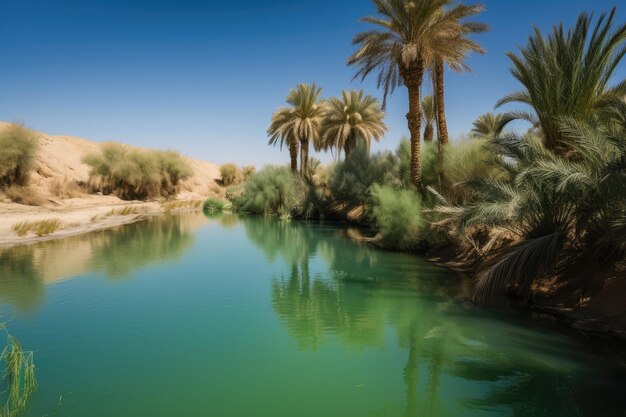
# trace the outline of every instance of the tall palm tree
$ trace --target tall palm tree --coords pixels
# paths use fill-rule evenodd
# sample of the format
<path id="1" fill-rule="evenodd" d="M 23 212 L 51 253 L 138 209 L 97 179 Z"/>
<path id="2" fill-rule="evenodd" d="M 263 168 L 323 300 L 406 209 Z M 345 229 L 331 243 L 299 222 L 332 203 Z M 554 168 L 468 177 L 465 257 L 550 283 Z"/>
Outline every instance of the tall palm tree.
<path id="1" fill-rule="evenodd" d="M 286 108 L 281 108 L 273 114 L 270 127 L 267 132 L 269 137 L 269 145 L 275 145 L 276 143 L 280 143 L 280 149 L 285 143 L 289 146 L 290 160 L 290 166 L 293 173 L 297 173 L 297 160 L 299 152 L 299 141 L 290 126 L 290 122 L 292 118 L 292 109 Z"/>
<path id="2" fill-rule="evenodd" d="M 379 16 L 364 17 L 362 21 L 377 26 L 378 30 L 369 30 L 356 35 L 352 42 L 359 47 L 348 59 L 348 64 L 360 67 L 354 77 L 365 78 L 374 71 L 378 73 L 377 84 L 384 89 L 383 108 L 386 102 L 387 95 L 403 84 L 407 87 L 409 95 L 409 111 L 406 116 L 411 140 L 411 181 L 416 186 L 420 186 L 421 180 L 420 143 L 422 116 L 420 93 L 425 69 L 432 66 L 436 58 L 459 56 L 459 47 L 453 47 L 455 40 L 467 33 L 467 29 L 459 22 L 459 16 L 467 13 L 466 8 L 475 6 L 456 5 L 449 8 L 444 7 L 450 4 L 450 0 L 373 0 Z"/>
<path id="3" fill-rule="evenodd" d="M 454 10 L 454 15 L 450 17 L 457 19 L 458 26 L 462 29 L 458 31 L 455 36 L 450 37 L 446 34 L 443 35 L 444 41 L 448 43 L 446 53 L 437 55 L 430 70 L 432 74 L 434 95 L 435 99 L 438 136 L 438 140 L 443 144 L 448 143 L 448 132 L 445 111 L 445 106 L 444 67 L 446 65 L 456 72 L 471 71 L 465 61 L 470 53 L 476 52 L 484 55 L 485 50 L 475 42 L 468 38 L 468 35 L 482 33 L 488 31 L 488 26 L 482 23 L 461 21 L 466 18 L 476 15 L 484 11 L 484 6 L 480 5 L 459 5 Z"/>
<path id="4" fill-rule="evenodd" d="M 268 133 L 270 144 L 274 144 L 278 141 L 290 143 L 291 167 L 295 172 L 296 165 L 293 155 L 298 152 L 294 143 L 298 143 L 300 148 L 300 171 L 303 175 L 307 170 L 307 162 L 309 158 L 309 145 L 312 141 L 315 147 L 318 148 L 319 138 L 319 129 L 324 110 L 324 106 L 320 100 L 321 88 L 314 84 L 300 84 L 294 89 L 290 90 L 286 101 L 289 106 L 280 109 L 274 113 Z"/>
<path id="5" fill-rule="evenodd" d="M 423 121 L 425 125 L 424 132 L 424 142 L 432 142 L 434 137 L 434 125 L 436 122 L 434 97 L 431 94 L 422 98 L 421 104 L 423 113 Z"/>
<path id="6" fill-rule="evenodd" d="M 497 106 L 515 102 L 532 106 L 532 112 L 511 112 L 512 117 L 525 120 L 539 126 L 546 148 L 561 153 L 567 152 L 571 147 L 571 143 L 563 133 L 560 124 L 563 117 L 571 117 L 581 121 L 587 121 L 606 110 L 610 105 L 611 97 L 626 95 L 626 80 L 611 88 L 609 84 L 620 62 L 626 53 L 626 23 L 612 30 L 615 18 L 615 7 L 607 14 L 601 14 L 592 30 L 591 25 L 592 17 L 584 13 L 580 15 L 575 25 L 566 32 L 562 24 L 554 27 L 551 33 L 545 36 L 536 28 L 527 45 L 520 49 L 520 54 L 508 53 L 509 57 L 513 63 L 512 73 L 523 86 L 523 90 L 509 94 L 500 100 Z"/>
<path id="7" fill-rule="evenodd" d="M 513 118 L 509 115 L 500 113 L 496 114 L 489 112 L 478 117 L 473 123 L 473 128 L 471 131 L 475 137 L 482 138 L 490 140 L 495 139 L 500 136 L 505 127 Z"/>
<path id="8" fill-rule="evenodd" d="M 385 114 L 377 100 L 373 96 L 365 94 L 363 90 L 358 91 L 354 90 L 347 91 L 343 90 L 340 97 L 327 100 L 326 109 L 321 127 L 321 143 L 323 148 L 337 148 L 338 155 L 343 148 L 346 159 L 359 143 L 364 144 L 368 150 L 372 140 L 378 141 L 383 136 L 387 129 L 383 119 Z"/>

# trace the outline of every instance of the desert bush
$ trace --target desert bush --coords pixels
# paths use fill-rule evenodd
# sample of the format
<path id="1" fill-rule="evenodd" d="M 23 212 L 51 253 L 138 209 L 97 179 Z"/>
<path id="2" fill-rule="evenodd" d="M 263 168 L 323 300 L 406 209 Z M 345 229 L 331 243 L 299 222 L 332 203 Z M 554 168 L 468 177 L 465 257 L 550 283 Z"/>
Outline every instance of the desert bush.
<path id="1" fill-rule="evenodd" d="M 208 198 L 203 204 L 203 210 L 208 213 L 218 213 L 223 211 L 226 206 L 226 202 L 224 200 L 217 198 Z"/>
<path id="2" fill-rule="evenodd" d="M 269 166 L 251 176 L 244 186 L 239 196 L 232 196 L 233 207 L 237 210 L 251 213 L 287 216 L 298 214 L 299 208 L 302 198 L 302 187 L 299 186 L 299 179 L 292 174 L 288 168 L 284 167 Z"/>
<path id="3" fill-rule="evenodd" d="M 242 182 L 242 174 L 240 170 L 236 165 L 231 163 L 227 163 L 220 167 L 220 173 L 222 181 L 222 186 L 227 187 Z"/>
<path id="4" fill-rule="evenodd" d="M 46 199 L 37 191 L 34 188 L 13 185 L 8 187 L 4 191 L 6 196 L 12 201 L 16 203 L 21 204 L 33 206 L 41 206 L 46 203 Z"/>
<path id="5" fill-rule="evenodd" d="M 420 198 L 416 192 L 410 189 L 400 189 L 387 185 L 374 184 L 371 189 L 372 205 L 372 217 L 381 234 L 381 242 L 386 248 L 405 250 L 414 250 L 418 248 L 423 240 L 421 236 L 424 221 L 422 215 Z"/>
<path id="6" fill-rule="evenodd" d="M 35 233 L 38 236 L 42 236 L 47 235 L 53 233 L 59 229 L 63 223 L 58 219 L 45 219 L 47 220 L 33 221 L 26 221 L 15 223 L 12 227 L 13 231 L 19 236 L 24 236 L 31 232 Z"/>
<path id="7" fill-rule="evenodd" d="M 62 180 L 59 178 L 54 178 L 50 183 L 48 187 L 49 192 L 53 195 L 60 198 L 75 198 L 80 197 L 83 193 L 83 191 L 79 185 L 74 181 Z"/>
<path id="8" fill-rule="evenodd" d="M 113 194 L 123 199 L 130 200 L 137 199 L 142 200 L 159 197 L 169 197 L 178 193 L 179 182 L 192 176 L 193 172 L 188 164 L 178 153 L 171 151 L 155 151 L 141 152 L 120 144 L 112 143 L 103 144 L 100 152 L 88 155 L 82 160 L 91 167 L 90 182 L 92 188 L 98 189 L 105 194 Z"/>
<path id="9" fill-rule="evenodd" d="M 165 197 L 176 195 L 179 191 L 179 183 L 193 176 L 193 171 L 189 165 L 181 156 L 178 152 L 173 151 L 169 151 L 151 151 L 150 153 L 157 161 L 161 177 L 161 195 Z"/>
<path id="10" fill-rule="evenodd" d="M 36 133 L 22 126 L 17 124 L 13 124 L 0 132 L 0 187 L 15 185 L 25 185 L 28 181 L 29 175 L 34 165 L 36 152 L 38 147 Z"/>
<path id="11" fill-rule="evenodd" d="M 387 184 L 400 185 L 397 157 L 390 152 L 386 152 L 370 155 L 366 149 L 362 147 L 358 147 L 349 156 L 345 161 L 338 163 L 332 173 L 329 186 L 332 197 L 335 200 L 345 201 L 355 205 L 362 204 L 366 204 L 370 202 L 370 189 L 373 184 Z"/>

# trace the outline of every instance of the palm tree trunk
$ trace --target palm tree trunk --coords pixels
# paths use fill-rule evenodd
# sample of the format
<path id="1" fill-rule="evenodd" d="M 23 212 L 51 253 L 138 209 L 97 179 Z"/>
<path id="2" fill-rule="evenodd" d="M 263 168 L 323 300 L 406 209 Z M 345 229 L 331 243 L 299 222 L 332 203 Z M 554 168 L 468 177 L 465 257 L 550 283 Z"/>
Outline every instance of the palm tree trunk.
<path id="1" fill-rule="evenodd" d="M 302 139 L 301 142 L 301 162 L 300 171 L 301 175 L 305 175 L 307 171 L 308 163 L 309 139 Z"/>
<path id="2" fill-rule="evenodd" d="M 402 76 L 404 83 L 408 90 L 409 96 L 409 111 L 406 116 L 410 133 L 411 153 L 411 180 L 414 186 L 419 188 L 421 184 L 420 136 L 421 132 L 422 114 L 420 98 L 420 92 L 424 71 L 424 66 L 421 61 L 416 67 L 402 71 Z"/>
<path id="3" fill-rule="evenodd" d="M 299 149 L 299 145 L 297 141 L 293 140 L 289 142 L 289 149 L 291 165 L 291 169 L 292 173 L 297 173 L 297 161 Z"/>
<path id="4" fill-rule="evenodd" d="M 435 64 L 435 99 L 437 119 L 438 139 L 442 144 L 448 144 L 448 133 L 445 112 L 444 85 L 444 65 L 442 60 L 438 59 Z"/>
<path id="5" fill-rule="evenodd" d="M 355 147 L 355 141 L 354 136 L 352 133 L 347 139 L 344 144 L 344 148 L 345 158 L 347 161 L 349 154 L 350 156 L 351 152 Z"/>
<path id="6" fill-rule="evenodd" d="M 432 124 L 433 123 L 428 122 L 425 127 L 424 134 L 424 142 L 431 142 L 433 141 L 434 133 L 434 128 Z"/>

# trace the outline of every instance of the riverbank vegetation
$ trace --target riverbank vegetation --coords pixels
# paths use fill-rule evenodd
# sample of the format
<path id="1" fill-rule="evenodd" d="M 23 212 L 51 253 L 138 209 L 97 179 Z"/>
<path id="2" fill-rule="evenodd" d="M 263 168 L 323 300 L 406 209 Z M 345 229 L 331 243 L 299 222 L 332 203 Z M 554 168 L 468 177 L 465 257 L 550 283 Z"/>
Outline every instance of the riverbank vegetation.
<path id="1" fill-rule="evenodd" d="M 113 194 L 124 200 L 144 200 L 162 197 L 168 198 L 177 194 L 180 182 L 192 176 L 192 170 L 188 163 L 175 151 L 148 151 L 142 152 L 117 143 L 108 143 L 102 145 L 100 152 L 86 155 L 82 161 L 91 167 L 89 182 L 92 189 L 107 194 Z"/>
<path id="2" fill-rule="evenodd" d="M 302 84 L 288 94 L 287 106 L 274 113 L 268 131 L 269 143 L 289 146 L 291 168 L 268 167 L 251 177 L 242 190 L 229 194 L 235 208 L 247 212 L 295 217 L 341 219 L 369 225 L 379 231 L 375 241 L 386 248 L 426 252 L 473 275 L 476 301 L 492 301 L 505 292 L 531 301 L 541 295 L 562 295 L 563 305 L 585 307 L 601 292 L 619 285 L 626 268 L 626 82 L 616 71 L 626 52 L 626 26 L 615 23 L 615 8 L 595 19 L 583 12 L 573 27 L 556 26 L 546 34 L 536 29 L 518 53 L 509 53 L 513 75 L 522 86 L 496 103 L 497 108 L 517 102 L 527 109 L 481 115 L 465 138 L 449 142 L 445 119 L 442 64 L 459 71 L 468 69 L 464 61 L 470 52 L 484 52 L 469 36 L 487 30 L 484 25 L 466 20 L 480 13 L 483 7 L 472 5 L 451 5 L 446 1 L 373 0 L 379 14 L 362 19 L 375 27 L 354 37 L 357 50 L 347 61 L 357 67 L 356 77 L 364 78 L 375 72 L 385 97 L 382 103 L 362 92 L 343 92 L 340 98 L 323 99 L 320 86 Z M 383 121 L 385 100 L 401 84 L 409 89 L 409 140 L 403 140 L 395 152 L 369 153 L 369 142 L 382 139 L 386 128 Z M 311 161 L 307 150 L 310 145 L 317 150 L 331 150 L 336 162 L 325 167 Z M 433 96 L 421 97 L 425 73 L 431 74 Z M 529 122 L 528 131 L 507 128 L 514 119 Z"/>
<path id="3" fill-rule="evenodd" d="M 0 163 L 0 187 L 17 186 L 23 186 L 27 184 L 30 173 L 34 165 L 36 151 L 38 147 L 35 133 L 21 125 L 13 124 L 7 128 L 0 132 Z"/>

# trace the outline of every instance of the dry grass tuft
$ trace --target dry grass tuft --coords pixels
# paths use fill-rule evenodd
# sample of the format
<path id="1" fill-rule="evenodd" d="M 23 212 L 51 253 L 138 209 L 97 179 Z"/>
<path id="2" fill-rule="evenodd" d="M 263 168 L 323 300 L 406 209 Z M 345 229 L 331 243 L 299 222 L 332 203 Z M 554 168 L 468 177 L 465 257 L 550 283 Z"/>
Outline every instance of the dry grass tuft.
<path id="1" fill-rule="evenodd" d="M 110 210 L 106 215 L 107 217 L 110 216 L 126 216 L 130 215 L 139 214 L 145 211 L 145 207 L 131 206 L 126 206 L 124 207 Z"/>
<path id="2" fill-rule="evenodd" d="M 31 232 L 38 236 L 42 236 L 47 235 L 53 233 L 58 230 L 62 226 L 62 222 L 58 219 L 45 219 L 47 220 L 33 221 L 26 221 L 15 223 L 12 227 L 13 231 L 20 237 L 24 236 Z"/>

